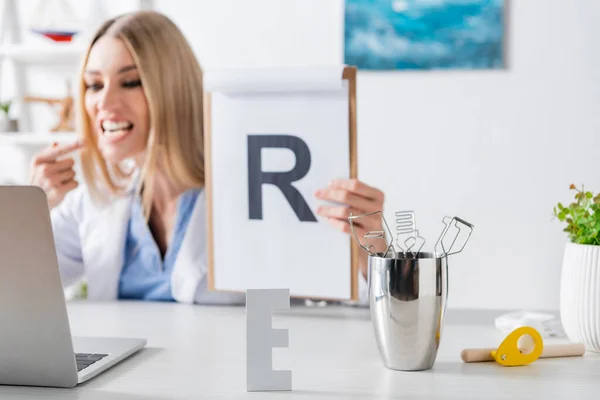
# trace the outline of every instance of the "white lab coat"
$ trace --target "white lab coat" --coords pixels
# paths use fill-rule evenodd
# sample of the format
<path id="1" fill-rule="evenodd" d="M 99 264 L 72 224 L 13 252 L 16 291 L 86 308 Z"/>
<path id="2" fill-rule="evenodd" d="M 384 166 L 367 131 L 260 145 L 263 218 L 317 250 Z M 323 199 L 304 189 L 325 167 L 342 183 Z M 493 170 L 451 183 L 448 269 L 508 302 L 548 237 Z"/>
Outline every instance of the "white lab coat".
<path id="1" fill-rule="evenodd" d="M 51 215 L 57 254 L 63 286 L 69 286 L 85 276 L 88 287 L 88 299 L 100 301 L 116 300 L 118 296 L 118 288 L 121 271 L 124 263 L 125 242 L 133 195 L 117 198 L 106 204 L 100 204 L 93 202 L 89 193 L 85 187 L 81 187 L 67 195 L 63 202 L 52 210 Z M 175 300 L 182 303 L 229 304 L 244 303 L 245 294 L 214 292 L 207 290 L 207 253 L 205 235 L 206 229 L 205 206 L 205 196 L 203 190 L 198 197 L 176 260 L 171 278 L 172 294 Z M 366 300 L 367 286 L 360 273 L 359 289 L 362 304 Z"/>

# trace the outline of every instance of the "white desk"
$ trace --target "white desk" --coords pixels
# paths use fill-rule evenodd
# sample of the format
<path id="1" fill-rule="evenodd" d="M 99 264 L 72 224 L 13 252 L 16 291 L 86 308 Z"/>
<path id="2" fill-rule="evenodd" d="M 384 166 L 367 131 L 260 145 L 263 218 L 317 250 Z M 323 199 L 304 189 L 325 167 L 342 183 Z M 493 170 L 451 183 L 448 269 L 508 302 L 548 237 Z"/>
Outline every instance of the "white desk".
<path id="1" fill-rule="evenodd" d="M 582 400 L 600 398 L 600 356 L 589 353 L 580 358 L 539 360 L 530 366 L 506 368 L 493 363 L 465 364 L 458 358 L 463 347 L 485 347 L 496 344 L 500 337 L 493 327 L 493 314 L 483 319 L 486 324 L 464 323 L 478 314 L 449 311 L 436 364 L 432 370 L 421 372 L 399 372 L 386 369 L 380 362 L 367 309 L 331 307 L 320 309 L 297 308 L 275 315 L 274 328 L 290 328 L 290 349 L 274 349 L 275 369 L 292 369 L 293 392 L 249 393 L 245 391 L 245 308 L 190 306 L 177 304 L 145 303 L 69 303 L 73 335 L 148 337 L 148 348 L 75 389 L 55 389 L 0 386 L 0 399 L 91 399 L 114 400 L 240 398 L 357 399 L 370 398 L 403 399 L 421 398 L 426 399 L 527 399 L 532 398 Z"/>

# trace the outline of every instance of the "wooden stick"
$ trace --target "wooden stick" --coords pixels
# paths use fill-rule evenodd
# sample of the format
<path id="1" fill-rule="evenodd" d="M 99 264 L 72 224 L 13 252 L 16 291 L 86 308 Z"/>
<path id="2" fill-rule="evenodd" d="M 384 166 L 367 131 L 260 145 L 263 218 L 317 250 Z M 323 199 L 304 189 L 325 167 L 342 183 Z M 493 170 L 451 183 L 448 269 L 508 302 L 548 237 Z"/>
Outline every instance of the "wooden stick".
<path id="1" fill-rule="evenodd" d="M 582 356 L 585 352 L 585 346 L 579 343 L 570 344 L 548 345 L 544 346 L 543 351 L 540 358 L 552 358 L 565 357 Z M 484 348 L 482 349 L 464 349 L 461 353 L 461 359 L 466 363 L 493 361 L 495 359 L 491 356 L 491 352 L 497 350 L 493 348 Z"/>
<path id="2" fill-rule="evenodd" d="M 26 102 L 40 102 L 48 104 L 57 104 L 61 103 L 64 99 L 52 98 L 47 98 L 32 96 L 24 96 L 23 99 Z"/>

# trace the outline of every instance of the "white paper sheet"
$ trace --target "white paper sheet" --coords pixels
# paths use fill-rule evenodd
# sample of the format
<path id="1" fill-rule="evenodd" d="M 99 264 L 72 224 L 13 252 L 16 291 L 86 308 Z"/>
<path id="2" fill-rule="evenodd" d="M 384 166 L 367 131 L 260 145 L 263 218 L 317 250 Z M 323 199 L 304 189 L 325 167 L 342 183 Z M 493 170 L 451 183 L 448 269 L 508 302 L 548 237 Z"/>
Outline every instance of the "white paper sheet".
<path id="1" fill-rule="evenodd" d="M 292 296 L 347 299 L 351 298 L 350 237 L 333 229 L 326 220 L 316 216 L 316 208 L 323 203 L 314 198 L 315 189 L 326 187 L 332 178 L 349 178 L 349 121 L 348 88 L 340 84 L 342 70 L 337 71 L 337 88 L 322 75 L 311 82 L 320 82 L 331 88 L 325 91 L 322 86 L 314 91 L 276 91 L 275 81 L 264 82 L 264 87 L 246 78 L 232 81 L 243 90 L 230 92 L 231 85 L 223 84 L 228 93 L 212 93 L 212 143 L 215 285 L 217 290 L 244 291 L 248 289 L 273 288 L 289 288 Z M 299 221 L 298 217 L 278 187 L 270 184 L 262 185 L 263 207 L 262 220 L 249 219 L 248 154 L 248 134 L 255 135 L 292 135 L 304 141 L 310 150 L 311 166 L 305 177 L 293 183 L 317 218 L 317 222 Z M 262 153 L 262 170 L 274 172 L 289 171 L 296 163 L 296 157 L 291 150 L 284 148 L 263 148 Z M 291 79 L 288 87 L 310 81 L 305 78 Z M 271 92 L 262 91 L 262 87 L 270 88 Z"/>

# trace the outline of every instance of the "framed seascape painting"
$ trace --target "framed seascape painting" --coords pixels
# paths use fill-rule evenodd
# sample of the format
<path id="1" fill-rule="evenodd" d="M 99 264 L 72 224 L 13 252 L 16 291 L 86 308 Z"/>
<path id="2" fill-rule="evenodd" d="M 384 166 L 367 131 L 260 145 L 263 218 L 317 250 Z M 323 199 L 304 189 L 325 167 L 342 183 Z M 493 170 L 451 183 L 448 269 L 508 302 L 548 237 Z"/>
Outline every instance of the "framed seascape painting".
<path id="1" fill-rule="evenodd" d="M 346 64 L 354 65 L 363 70 L 404 70 L 457 69 L 498 69 L 504 67 L 503 47 L 504 43 L 504 0 L 345 0 L 345 33 L 344 60 Z"/>

